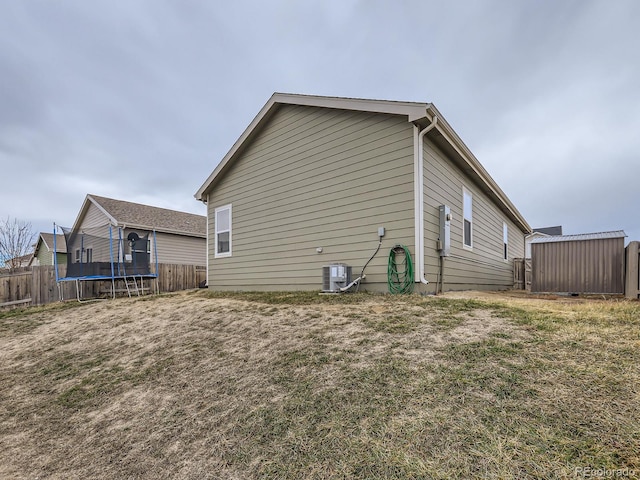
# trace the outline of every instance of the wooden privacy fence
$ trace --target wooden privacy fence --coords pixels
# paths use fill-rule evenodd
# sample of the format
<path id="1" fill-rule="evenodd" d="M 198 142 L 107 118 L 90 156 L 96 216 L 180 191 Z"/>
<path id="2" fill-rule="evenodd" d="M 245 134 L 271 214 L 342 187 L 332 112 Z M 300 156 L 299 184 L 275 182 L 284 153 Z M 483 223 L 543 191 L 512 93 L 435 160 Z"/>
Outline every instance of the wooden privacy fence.
<path id="1" fill-rule="evenodd" d="M 514 276 L 513 281 L 513 288 L 519 290 L 531 290 L 531 258 L 515 258 L 513 261 L 514 270 L 513 271 Z"/>
<path id="2" fill-rule="evenodd" d="M 640 242 L 636 241 L 632 241 L 626 248 L 626 261 L 625 284 L 625 297 L 633 299 L 638 299 L 640 295 Z"/>
<path id="3" fill-rule="evenodd" d="M 0 274 L 0 307 L 8 307 L 20 305 L 43 305 L 60 300 L 60 293 L 56 281 L 55 266 L 38 266 L 22 271 L 5 274 Z M 158 292 L 171 292 L 197 288 L 206 282 L 206 270 L 205 266 L 187 265 L 158 264 Z M 82 299 L 98 298 L 111 291 L 111 280 L 99 281 L 92 280 L 79 282 Z M 76 282 L 72 281 L 60 282 L 61 295 L 65 299 L 76 299 Z M 66 265 L 60 265 L 58 269 L 61 278 L 66 274 Z M 150 287 L 149 282 L 154 280 L 145 279 L 145 292 Z"/>
<path id="4" fill-rule="evenodd" d="M 206 281 L 206 267 L 203 266 L 189 265 L 159 264 L 158 269 L 158 286 L 160 292 L 171 292 L 189 289 L 197 288 Z"/>
<path id="5" fill-rule="evenodd" d="M 29 269 L 23 268 L 13 272 L 0 274 L 0 306 L 6 305 L 8 306 L 24 304 L 29 304 L 31 300 L 32 280 L 32 273 Z"/>

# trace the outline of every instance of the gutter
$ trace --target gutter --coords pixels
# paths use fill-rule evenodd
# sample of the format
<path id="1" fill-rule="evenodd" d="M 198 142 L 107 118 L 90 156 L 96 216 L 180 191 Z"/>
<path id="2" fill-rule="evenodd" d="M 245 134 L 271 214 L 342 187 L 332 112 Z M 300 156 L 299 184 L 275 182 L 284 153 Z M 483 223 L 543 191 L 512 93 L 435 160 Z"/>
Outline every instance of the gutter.
<path id="1" fill-rule="evenodd" d="M 427 284 L 429 283 L 425 276 L 424 235 L 424 136 L 431 130 L 437 126 L 438 117 L 434 116 L 430 124 L 422 130 L 414 123 L 414 217 L 415 223 L 416 269 L 414 279 L 416 283 Z"/>

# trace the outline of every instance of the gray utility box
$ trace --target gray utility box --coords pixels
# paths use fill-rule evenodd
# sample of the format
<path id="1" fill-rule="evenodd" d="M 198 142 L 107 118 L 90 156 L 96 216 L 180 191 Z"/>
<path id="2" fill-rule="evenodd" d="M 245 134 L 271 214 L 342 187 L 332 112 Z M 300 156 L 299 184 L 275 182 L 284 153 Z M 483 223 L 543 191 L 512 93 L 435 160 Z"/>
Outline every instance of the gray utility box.
<path id="1" fill-rule="evenodd" d="M 451 242 L 450 239 L 450 226 L 452 217 L 450 211 L 450 207 L 446 205 L 441 205 L 439 208 L 439 231 L 438 248 L 441 257 L 448 256 L 450 255 Z"/>
<path id="2" fill-rule="evenodd" d="M 326 293 L 339 293 L 341 288 L 347 286 L 351 281 L 352 267 L 345 264 L 333 264 L 331 265 L 323 266 L 323 282 L 322 291 Z"/>

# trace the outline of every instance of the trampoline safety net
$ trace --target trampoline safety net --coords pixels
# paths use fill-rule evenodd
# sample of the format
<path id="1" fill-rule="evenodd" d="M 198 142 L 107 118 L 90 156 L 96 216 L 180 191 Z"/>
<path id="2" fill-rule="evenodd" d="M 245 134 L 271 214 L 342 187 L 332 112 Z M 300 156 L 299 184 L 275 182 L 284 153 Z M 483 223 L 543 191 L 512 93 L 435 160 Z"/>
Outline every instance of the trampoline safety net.
<path id="1" fill-rule="evenodd" d="M 138 230 L 127 230 L 109 225 L 90 228 L 84 228 L 80 231 L 73 231 L 69 228 L 59 227 L 64 233 L 67 249 L 67 265 L 66 278 L 107 278 L 145 275 L 153 275 L 151 268 L 151 247 L 150 232 L 145 232 Z"/>

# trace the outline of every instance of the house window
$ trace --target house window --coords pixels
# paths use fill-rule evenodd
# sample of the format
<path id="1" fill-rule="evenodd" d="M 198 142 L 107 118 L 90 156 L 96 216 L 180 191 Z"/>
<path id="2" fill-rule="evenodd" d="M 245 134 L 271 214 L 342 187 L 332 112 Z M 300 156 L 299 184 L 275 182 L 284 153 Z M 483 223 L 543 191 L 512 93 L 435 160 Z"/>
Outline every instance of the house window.
<path id="1" fill-rule="evenodd" d="M 75 263 L 79 263 L 81 258 L 80 255 L 81 252 L 80 249 L 76 249 L 75 252 Z"/>
<path id="2" fill-rule="evenodd" d="M 472 194 L 465 188 L 463 188 L 463 247 L 468 248 L 472 248 L 473 225 L 472 216 Z"/>
<path id="3" fill-rule="evenodd" d="M 507 224 L 503 222 L 503 256 L 504 260 L 508 260 L 508 229 Z"/>
<path id="4" fill-rule="evenodd" d="M 231 248 L 231 233 L 232 211 L 231 205 L 215 208 L 215 257 L 222 257 L 231 256 L 232 251 Z"/>
<path id="5" fill-rule="evenodd" d="M 85 250 L 85 254 L 86 262 L 84 263 L 92 263 L 92 248 L 88 248 Z"/>

